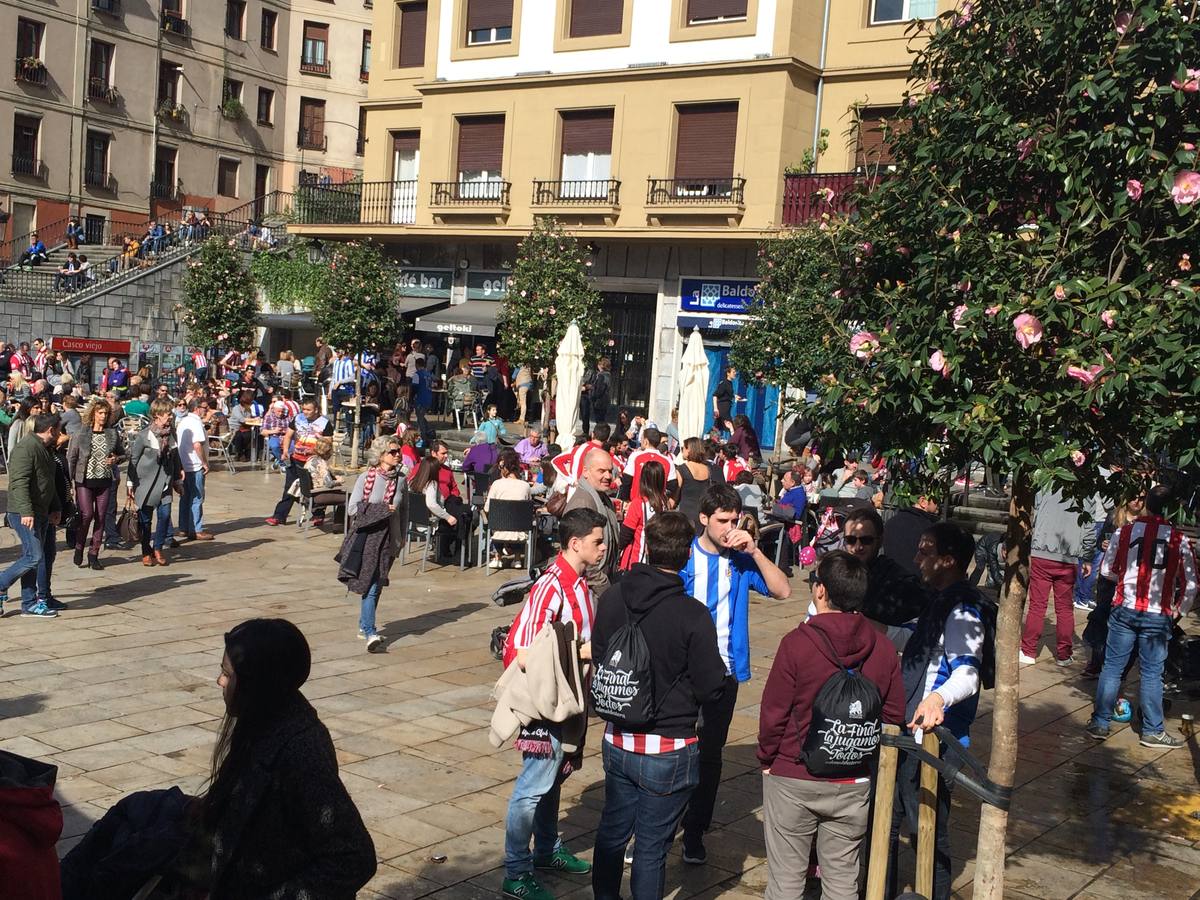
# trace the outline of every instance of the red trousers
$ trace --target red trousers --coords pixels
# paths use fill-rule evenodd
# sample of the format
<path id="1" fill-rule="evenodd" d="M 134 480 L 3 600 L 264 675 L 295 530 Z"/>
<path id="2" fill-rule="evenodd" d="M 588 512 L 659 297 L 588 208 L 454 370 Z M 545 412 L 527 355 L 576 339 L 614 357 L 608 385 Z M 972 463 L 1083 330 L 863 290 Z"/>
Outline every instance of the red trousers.
<path id="1" fill-rule="evenodd" d="M 1053 589 L 1057 644 L 1055 656 L 1060 660 L 1068 659 L 1072 654 L 1074 627 L 1073 591 L 1076 575 L 1076 564 L 1041 558 L 1035 556 L 1031 558 L 1027 613 L 1021 644 L 1021 651 L 1028 656 L 1036 657 L 1050 595 Z"/>

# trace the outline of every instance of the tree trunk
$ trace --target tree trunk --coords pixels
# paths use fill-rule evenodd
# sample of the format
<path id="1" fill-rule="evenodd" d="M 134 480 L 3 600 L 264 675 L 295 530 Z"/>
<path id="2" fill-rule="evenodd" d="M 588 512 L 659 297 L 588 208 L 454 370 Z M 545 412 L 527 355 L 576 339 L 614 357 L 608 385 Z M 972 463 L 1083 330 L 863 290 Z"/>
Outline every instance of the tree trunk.
<path id="1" fill-rule="evenodd" d="M 1021 470 L 1015 474 L 1005 540 L 1006 575 L 998 615 L 996 641 L 996 676 L 992 720 L 992 739 L 988 777 L 998 784 L 1010 787 L 1014 784 L 1018 749 L 1019 675 L 1018 657 L 1024 604 L 1028 589 L 1032 511 L 1034 492 L 1029 471 Z M 1002 900 L 1004 889 L 1007 812 L 984 803 L 979 824 L 973 897 L 977 900 Z"/>
<path id="2" fill-rule="evenodd" d="M 357 356 L 355 370 L 355 412 L 352 436 L 351 453 L 351 468 L 356 470 L 360 463 L 360 444 L 362 431 L 361 424 L 362 398 L 362 357 L 361 352 Z"/>

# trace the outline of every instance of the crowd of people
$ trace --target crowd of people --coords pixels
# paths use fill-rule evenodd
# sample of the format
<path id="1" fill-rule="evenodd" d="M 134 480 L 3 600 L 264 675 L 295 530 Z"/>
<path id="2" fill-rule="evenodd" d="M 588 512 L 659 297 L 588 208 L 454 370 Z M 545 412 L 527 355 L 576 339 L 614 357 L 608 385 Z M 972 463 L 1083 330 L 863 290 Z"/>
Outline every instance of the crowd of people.
<path id="1" fill-rule="evenodd" d="M 481 345 L 452 366 L 446 397 L 479 414 L 471 446 L 460 463 L 428 427 L 429 393 L 440 359 L 414 338 L 383 354 L 350 354 L 318 341 L 310 372 L 287 351 L 272 366 L 259 351 L 198 354 L 189 368 L 162 378 L 109 358 L 93 390 L 91 360 L 63 360 L 39 340 L 2 353 L 16 410 L 8 422 L 9 523 L 20 542 L 20 557 L 0 575 L 0 601 L 19 580 L 22 616 L 51 619 L 66 607 L 53 594 L 53 570 L 60 527 L 79 567 L 102 568 L 101 551 L 123 546 L 111 527 L 121 496 L 138 519 L 143 566 L 166 565 L 179 540 L 210 541 L 203 508 L 212 441 L 226 441 L 236 458 L 261 448 L 284 472 L 282 496 L 266 523 L 284 525 L 298 500 L 307 499 L 320 526 L 327 507 L 346 508 L 336 578 L 358 598 L 358 633 L 369 653 L 387 652 L 376 618 L 415 504 L 426 510 L 437 562 L 465 560 L 475 514 L 485 523 L 493 502 L 536 499 L 548 522 L 549 562 L 528 558 L 529 533 L 491 532 L 485 565 L 520 565 L 534 576 L 506 638 L 491 737 L 498 746 L 512 739 L 522 757 L 505 818 L 503 895 L 517 900 L 551 900 L 538 872 L 589 877 L 597 898 L 619 898 L 624 863 L 635 900 L 663 897 L 667 851 L 678 836 L 685 864 L 703 866 L 740 687 L 751 679 L 752 593 L 783 602 L 791 598 L 795 568 L 809 568 L 810 601 L 775 652 L 759 706 L 757 753 L 763 780 L 763 826 L 770 900 L 799 897 L 817 872 L 826 899 L 858 898 L 868 865 L 863 853 L 876 786 L 873 763 L 884 723 L 916 736 L 938 727 L 968 747 L 981 695 L 994 679 L 996 603 L 978 585 L 994 577 L 988 548 L 942 516 L 932 497 L 901 509 L 882 509 L 892 487 L 882 458 L 823 448 L 807 434 L 777 481 L 764 476 L 759 440 L 746 416 L 731 415 L 736 394 L 717 392 L 712 433 L 687 437 L 623 408 L 608 422 L 608 360 L 601 360 L 584 380 L 590 428 L 584 435 L 558 435 L 552 412 L 535 421 L 529 396 L 539 373 L 504 366 Z M 1083 512 L 1061 494 L 1045 492 L 1036 501 L 1029 596 L 1020 663 L 1035 663 L 1050 593 L 1056 602 L 1055 662 L 1073 664 L 1075 605 L 1090 612 L 1083 639 L 1093 652 L 1083 676 L 1099 678 L 1089 736 L 1102 741 L 1120 718 L 1120 685 L 1135 656 L 1140 666 L 1140 743 L 1163 750 L 1181 746 L 1163 724 L 1163 671 L 1174 626 L 1195 600 L 1197 579 L 1190 539 L 1164 518 L 1174 500 L 1167 486 L 1151 485 L 1144 494 L 1108 511 L 1098 501 Z M 307 675 L 307 643 L 289 622 L 254 620 L 227 634 L 221 679 L 229 714 L 221 733 L 212 784 L 200 803 L 203 841 L 230 832 L 247 813 L 230 801 L 249 781 L 267 777 L 249 764 L 254 752 L 307 734 L 305 750 L 278 771 L 307 785 L 313 771 L 321 798 L 279 826 L 280 840 L 253 847 L 241 842 L 204 876 L 205 842 L 169 874 L 185 885 L 240 875 L 269 892 L 293 881 L 311 890 L 360 887 L 372 874 L 370 837 L 337 780 L 332 741 L 298 690 Z M 580 765 L 591 711 L 603 720 L 604 801 L 591 864 L 565 848 L 558 831 L 561 786 Z M 916 833 L 921 775 L 918 757 L 901 752 L 888 856 L 876 858 L 895 897 L 901 832 Z M 356 387 L 371 405 L 365 469 L 344 483 L 331 466 L 335 439 L 354 425 Z M 942 779 L 937 788 L 933 898 L 949 898 L 953 784 Z M 336 808 L 339 833 L 303 817 Z M 286 799 L 266 793 L 260 815 L 279 816 Z M 294 399 L 306 375 L 320 394 Z M 1100 578 L 1078 593 L 1095 565 Z M 267 704 L 288 713 L 265 720 Z"/>

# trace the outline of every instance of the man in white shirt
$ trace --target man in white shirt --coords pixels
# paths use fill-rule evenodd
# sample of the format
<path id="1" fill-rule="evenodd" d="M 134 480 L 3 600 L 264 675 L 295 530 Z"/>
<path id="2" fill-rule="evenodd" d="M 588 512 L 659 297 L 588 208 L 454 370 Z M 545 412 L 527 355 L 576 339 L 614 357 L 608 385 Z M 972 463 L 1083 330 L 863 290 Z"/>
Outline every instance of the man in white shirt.
<path id="1" fill-rule="evenodd" d="M 183 471 L 183 487 L 179 519 L 180 528 L 190 540 L 209 541 L 214 539 L 213 534 L 204 530 L 203 521 L 204 480 L 209 468 L 207 457 L 206 433 L 203 423 L 196 412 L 199 401 L 192 399 L 187 402 L 187 412 L 179 418 L 176 427 L 177 444 Z"/>

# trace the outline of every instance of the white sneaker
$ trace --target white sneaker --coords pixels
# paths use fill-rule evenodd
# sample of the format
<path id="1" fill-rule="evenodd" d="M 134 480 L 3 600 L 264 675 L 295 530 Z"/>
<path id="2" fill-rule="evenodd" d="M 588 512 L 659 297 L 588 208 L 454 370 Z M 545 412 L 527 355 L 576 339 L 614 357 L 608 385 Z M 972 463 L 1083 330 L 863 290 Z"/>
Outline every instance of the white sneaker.
<path id="1" fill-rule="evenodd" d="M 367 636 L 365 632 L 360 628 L 357 633 L 357 637 L 361 640 L 366 640 Z"/>
<path id="2" fill-rule="evenodd" d="M 1037 658 L 1026 654 L 1023 652 L 1019 652 L 1019 662 L 1023 665 L 1029 665 L 1037 663 Z"/>
<path id="3" fill-rule="evenodd" d="M 380 653 L 385 652 L 385 648 L 382 637 L 376 633 L 367 638 L 366 650 L 370 653 Z"/>
<path id="4" fill-rule="evenodd" d="M 503 568 L 504 564 L 498 557 L 492 557 L 488 564 L 488 569 L 499 569 Z"/>

